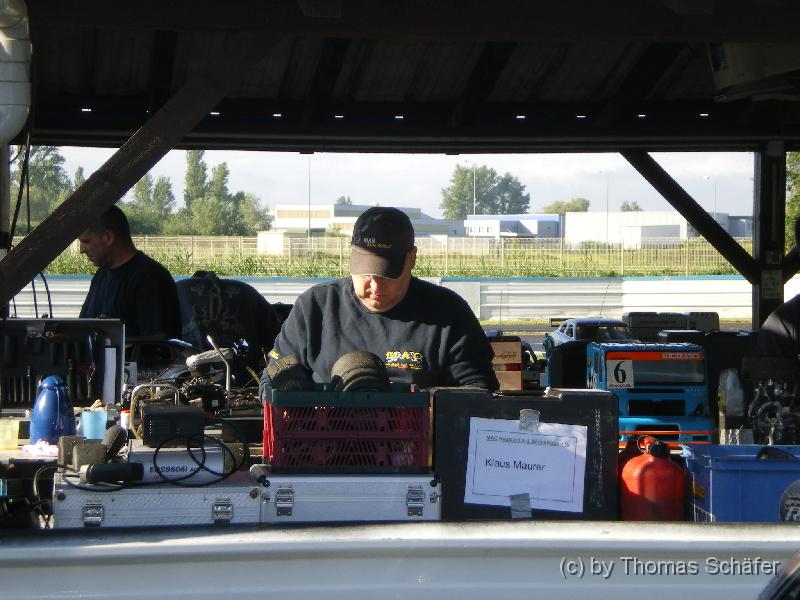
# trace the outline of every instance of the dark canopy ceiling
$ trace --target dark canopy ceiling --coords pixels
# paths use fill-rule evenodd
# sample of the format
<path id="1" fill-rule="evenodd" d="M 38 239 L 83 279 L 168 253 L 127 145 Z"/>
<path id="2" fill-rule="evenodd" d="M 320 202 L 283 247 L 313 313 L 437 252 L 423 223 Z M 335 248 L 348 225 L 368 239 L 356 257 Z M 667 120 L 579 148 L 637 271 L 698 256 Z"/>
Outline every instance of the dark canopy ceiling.
<path id="1" fill-rule="evenodd" d="M 33 46 L 34 111 L 32 133 L 33 144 L 119 146 L 221 49 L 226 32 L 253 31 L 271 44 L 259 69 L 243 69 L 239 85 L 179 145 L 183 147 L 295 150 L 492 151 L 693 148 L 746 149 L 766 140 L 784 140 L 791 149 L 800 139 L 800 3 L 795 0 L 754 1 L 730 0 L 519 1 L 413 0 L 386 2 L 375 0 L 141 0 L 134 2 L 99 0 L 28 0 Z"/>

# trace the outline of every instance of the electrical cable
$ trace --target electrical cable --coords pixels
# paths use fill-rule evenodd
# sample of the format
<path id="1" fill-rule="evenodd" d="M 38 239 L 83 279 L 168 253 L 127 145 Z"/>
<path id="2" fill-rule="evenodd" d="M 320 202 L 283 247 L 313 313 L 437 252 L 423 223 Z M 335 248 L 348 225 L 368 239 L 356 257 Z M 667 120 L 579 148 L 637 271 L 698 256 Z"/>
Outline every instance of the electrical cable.
<path id="1" fill-rule="evenodd" d="M 49 312 L 48 315 L 50 318 L 54 318 L 53 312 L 52 299 L 51 294 L 47 280 L 43 272 L 40 272 L 39 275 L 41 278 L 45 288 L 48 307 Z"/>
<path id="2" fill-rule="evenodd" d="M 44 465 L 35 472 L 32 483 L 33 498 L 35 502 L 32 508 L 36 507 L 40 509 L 38 512 L 40 518 L 44 520 L 45 524 L 45 529 L 49 529 L 50 519 L 52 516 L 52 500 L 42 500 L 39 489 L 39 480 L 43 473 L 51 469 L 56 470 L 60 468 L 65 470 L 73 470 L 71 467 L 64 465 L 55 464 L 57 465 Z M 42 510 L 42 507 L 46 507 L 46 510 Z"/>
<path id="3" fill-rule="evenodd" d="M 180 487 L 206 487 L 223 481 L 235 473 L 242 464 L 241 460 L 229 471 L 220 473 L 206 466 L 207 453 L 205 447 L 206 440 L 211 440 L 215 444 L 219 445 L 223 452 L 228 454 L 235 463 L 237 459 L 232 450 L 216 437 L 204 434 L 185 437 L 186 449 L 193 462 L 197 465 L 198 469 L 184 476 L 177 478 L 169 478 L 158 465 L 157 458 L 160 451 L 167 444 L 185 436 L 176 436 L 165 440 L 155 448 L 153 458 L 153 467 L 155 471 L 164 481 Z M 184 483 L 189 479 L 198 475 L 202 470 L 218 478 L 216 480 L 202 483 Z M 201 444 L 196 448 L 202 452 L 202 458 L 198 461 L 192 448 L 192 439 L 201 438 Z"/>
<path id="4" fill-rule="evenodd" d="M 25 145 L 18 145 L 17 148 L 18 148 L 16 153 L 14 157 L 9 159 L 8 164 L 10 165 L 14 163 L 19 157 L 21 153 L 24 146 Z"/>
<path id="5" fill-rule="evenodd" d="M 30 148 L 30 131 L 28 131 L 26 136 L 25 149 L 25 153 L 22 165 L 20 171 L 20 179 L 18 191 L 17 201 L 14 212 L 9 233 L 8 251 L 10 251 L 13 246 L 13 239 L 22 202 L 26 177 L 29 168 Z"/>
<path id="6" fill-rule="evenodd" d="M 26 202 L 27 224 L 27 235 L 30 235 L 32 227 L 31 226 L 30 188 L 30 172 L 29 168 L 26 172 Z M 34 307 L 34 314 L 37 319 L 39 317 L 38 301 L 36 287 L 36 276 L 31 281 L 31 288 Z"/>

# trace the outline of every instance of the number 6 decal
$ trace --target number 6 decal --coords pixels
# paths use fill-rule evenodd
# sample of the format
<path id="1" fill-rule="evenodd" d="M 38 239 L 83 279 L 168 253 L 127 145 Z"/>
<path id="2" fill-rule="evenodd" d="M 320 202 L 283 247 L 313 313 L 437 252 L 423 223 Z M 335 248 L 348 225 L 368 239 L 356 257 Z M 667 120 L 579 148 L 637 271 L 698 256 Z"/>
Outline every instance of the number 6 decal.
<path id="1" fill-rule="evenodd" d="M 634 380 L 633 361 L 629 360 L 623 360 L 615 359 L 606 362 L 606 369 L 609 389 L 616 388 L 630 388 L 634 387 Z"/>

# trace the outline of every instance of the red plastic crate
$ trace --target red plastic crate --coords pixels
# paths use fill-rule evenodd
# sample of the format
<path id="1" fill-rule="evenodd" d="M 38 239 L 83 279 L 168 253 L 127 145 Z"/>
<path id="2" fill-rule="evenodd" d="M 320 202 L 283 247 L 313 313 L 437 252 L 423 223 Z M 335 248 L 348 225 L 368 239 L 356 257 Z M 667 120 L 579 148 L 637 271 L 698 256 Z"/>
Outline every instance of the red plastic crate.
<path id="1" fill-rule="evenodd" d="M 264 408 L 264 439 L 263 454 L 275 471 L 356 472 L 414 472 L 427 471 L 429 464 L 430 407 L 374 406 L 276 406 L 267 402 Z"/>

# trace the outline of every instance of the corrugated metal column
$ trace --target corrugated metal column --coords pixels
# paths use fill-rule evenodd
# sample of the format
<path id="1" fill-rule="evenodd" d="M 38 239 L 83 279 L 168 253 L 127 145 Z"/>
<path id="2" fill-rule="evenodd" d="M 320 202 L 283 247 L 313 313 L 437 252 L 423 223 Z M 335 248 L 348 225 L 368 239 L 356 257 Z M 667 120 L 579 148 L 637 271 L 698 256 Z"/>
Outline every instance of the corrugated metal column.
<path id="1" fill-rule="evenodd" d="M 752 305 L 752 321 L 754 327 L 760 327 L 772 311 L 783 302 L 783 266 L 785 235 L 785 213 L 786 167 L 785 148 L 783 142 L 769 142 L 755 154 L 754 161 L 753 253 L 757 262 L 758 276 L 753 286 Z"/>

